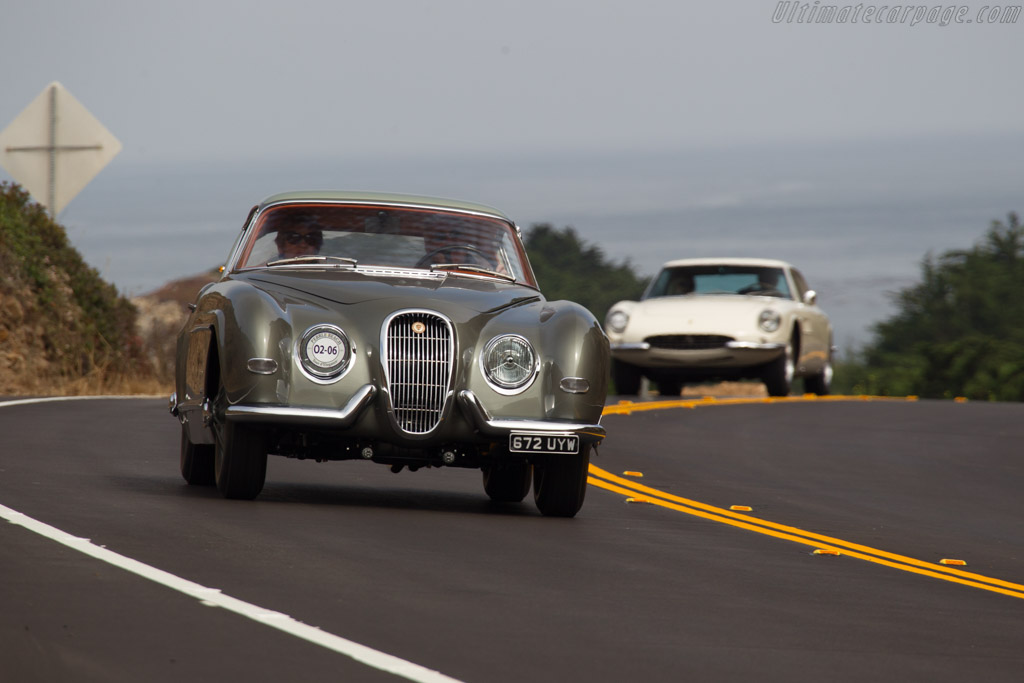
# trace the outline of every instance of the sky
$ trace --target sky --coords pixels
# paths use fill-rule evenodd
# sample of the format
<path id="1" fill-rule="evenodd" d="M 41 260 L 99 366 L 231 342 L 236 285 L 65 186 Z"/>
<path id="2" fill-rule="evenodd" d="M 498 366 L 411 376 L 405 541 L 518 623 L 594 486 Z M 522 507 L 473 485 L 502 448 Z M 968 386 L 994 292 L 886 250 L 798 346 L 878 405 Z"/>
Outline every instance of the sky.
<path id="1" fill-rule="evenodd" d="M 0 13 L 0 130 L 56 80 L 119 139 L 124 149 L 58 216 L 86 260 L 123 291 L 137 294 L 208 267 L 226 249 L 251 205 L 274 191 L 325 188 L 413 192 L 480 201 L 506 210 L 525 227 L 540 221 L 572 226 L 616 261 L 627 260 L 648 276 L 669 257 L 737 255 L 796 259 L 850 339 L 863 340 L 870 324 L 885 315 L 893 291 L 912 282 L 924 254 L 969 247 L 992 221 L 1024 206 L 1024 94 L 1019 47 L 1024 26 L 1018 5 L 1005 5 L 993 24 L 990 5 L 835 5 L 829 22 L 822 1 L 730 0 L 689 4 L 675 0 L 385 0 L 355 3 L 333 0 L 247 1 L 11 0 Z"/>
<path id="2" fill-rule="evenodd" d="M 974 20 L 984 3 L 967 4 L 969 24 L 914 23 L 915 13 L 896 23 L 855 23 L 786 21 L 789 4 L 766 0 L 685 3 L 674 0 L 385 0 L 353 3 L 334 0 L 164 2 L 65 0 L 12 0 L 3 10 L 1 127 L 14 118 L 50 81 L 59 81 L 124 143 L 120 163 L 156 163 L 342 156 L 388 158 L 414 156 L 667 149 L 769 142 L 798 142 L 1024 131 L 1019 45 L 1024 22 L 988 24 Z"/>

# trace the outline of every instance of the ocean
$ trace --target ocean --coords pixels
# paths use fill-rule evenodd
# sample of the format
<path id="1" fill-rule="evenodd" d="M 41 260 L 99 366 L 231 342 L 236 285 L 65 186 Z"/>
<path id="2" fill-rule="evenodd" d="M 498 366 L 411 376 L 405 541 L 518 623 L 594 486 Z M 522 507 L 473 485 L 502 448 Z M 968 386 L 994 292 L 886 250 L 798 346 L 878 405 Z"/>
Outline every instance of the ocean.
<path id="1" fill-rule="evenodd" d="M 539 223 L 573 227 L 586 243 L 600 247 L 608 260 L 629 263 L 641 275 L 653 275 L 665 260 L 695 256 L 753 256 L 789 260 L 804 273 L 833 322 L 840 356 L 871 341 L 872 325 L 894 314 L 893 294 L 918 282 L 924 257 L 969 247 L 984 237 L 992 222 L 1024 208 L 1024 140 L 965 135 L 955 139 L 923 139 L 628 152 L 486 155 L 424 159 L 384 157 L 374 159 L 264 160 L 194 164 L 158 164 L 116 159 L 57 218 L 82 256 L 125 295 L 142 295 L 174 279 L 220 265 L 252 204 L 275 192 L 296 189 L 356 189 L 405 192 L 474 200 L 502 208 L 526 230 Z"/>

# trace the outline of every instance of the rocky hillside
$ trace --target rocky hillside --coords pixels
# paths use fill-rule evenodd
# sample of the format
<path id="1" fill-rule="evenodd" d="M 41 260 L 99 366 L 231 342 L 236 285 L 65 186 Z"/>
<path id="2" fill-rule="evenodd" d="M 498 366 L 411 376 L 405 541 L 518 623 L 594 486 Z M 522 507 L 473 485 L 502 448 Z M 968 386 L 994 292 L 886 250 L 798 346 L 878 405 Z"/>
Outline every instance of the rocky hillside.
<path id="1" fill-rule="evenodd" d="M 188 304 L 195 301 L 197 293 L 203 286 L 219 277 L 218 268 L 203 273 L 175 280 L 152 292 L 132 299 L 137 311 L 136 330 L 156 375 L 169 387 L 173 384 L 174 360 L 176 337 L 188 314 Z"/>
<path id="2" fill-rule="evenodd" d="M 70 245 L 64 228 L 57 223 L 16 184 L 0 183 L 0 395 L 39 395 L 105 393 L 163 393 L 170 385 L 172 359 L 165 354 L 169 328 L 178 329 L 190 286 L 193 297 L 205 275 L 187 278 L 133 302 L 118 294 L 114 286 L 102 280 L 96 270 L 85 263 L 79 253 Z"/>

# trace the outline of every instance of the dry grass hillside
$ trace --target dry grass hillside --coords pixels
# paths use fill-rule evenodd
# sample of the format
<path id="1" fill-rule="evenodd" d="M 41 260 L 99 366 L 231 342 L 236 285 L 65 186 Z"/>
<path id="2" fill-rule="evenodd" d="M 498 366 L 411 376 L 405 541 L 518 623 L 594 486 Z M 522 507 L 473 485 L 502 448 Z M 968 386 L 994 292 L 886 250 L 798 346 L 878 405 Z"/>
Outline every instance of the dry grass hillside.
<path id="1" fill-rule="evenodd" d="M 174 360 L 176 337 L 188 314 L 188 304 L 194 302 L 200 289 L 220 276 L 216 268 L 206 272 L 172 281 L 154 291 L 131 299 L 138 312 L 135 328 L 148 360 L 159 383 L 160 391 L 169 394 L 173 389 Z"/>
<path id="2" fill-rule="evenodd" d="M 134 302 L 122 296 L 93 269 L 70 244 L 64 227 L 54 221 L 19 185 L 0 182 L 0 396 L 33 396 L 103 394 L 165 394 L 171 385 L 173 359 L 168 352 L 187 305 L 182 301 L 195 293 L 210 274 L 182 279 Z"/>

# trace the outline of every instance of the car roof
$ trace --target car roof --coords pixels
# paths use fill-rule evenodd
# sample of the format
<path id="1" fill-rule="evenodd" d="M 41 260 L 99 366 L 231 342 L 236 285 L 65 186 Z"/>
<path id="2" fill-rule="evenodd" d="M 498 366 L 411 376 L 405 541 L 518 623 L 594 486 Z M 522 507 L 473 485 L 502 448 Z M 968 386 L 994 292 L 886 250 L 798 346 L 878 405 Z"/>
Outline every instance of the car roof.
<path id="1" fill-rule="evenodd" d="M 784 261 L 771 259 L 740 257 L 725 257 L 719 258 L 706 257 L 700 258 L 676 259 L 663 264 L 662 268 L 685 266 L 730 265 L 765 267 L 775 267 L 787 269 L 792 269 L 791 265 Z"/>
<path id="2" fill-rule="evenodd" d="M 473 202 L 444 198 L 407 194 L 379 192 L 320 190 L 311 191 L 294 191 L 275 194 L 264 199 L 260 204 L 260 208 L 279 203 L 310 202 L 365 203 L 450 210 L 480 214 L 502 219 L 510 223 L 515 223 L 512 219 L 500 210 L 490 206 Z"/>

